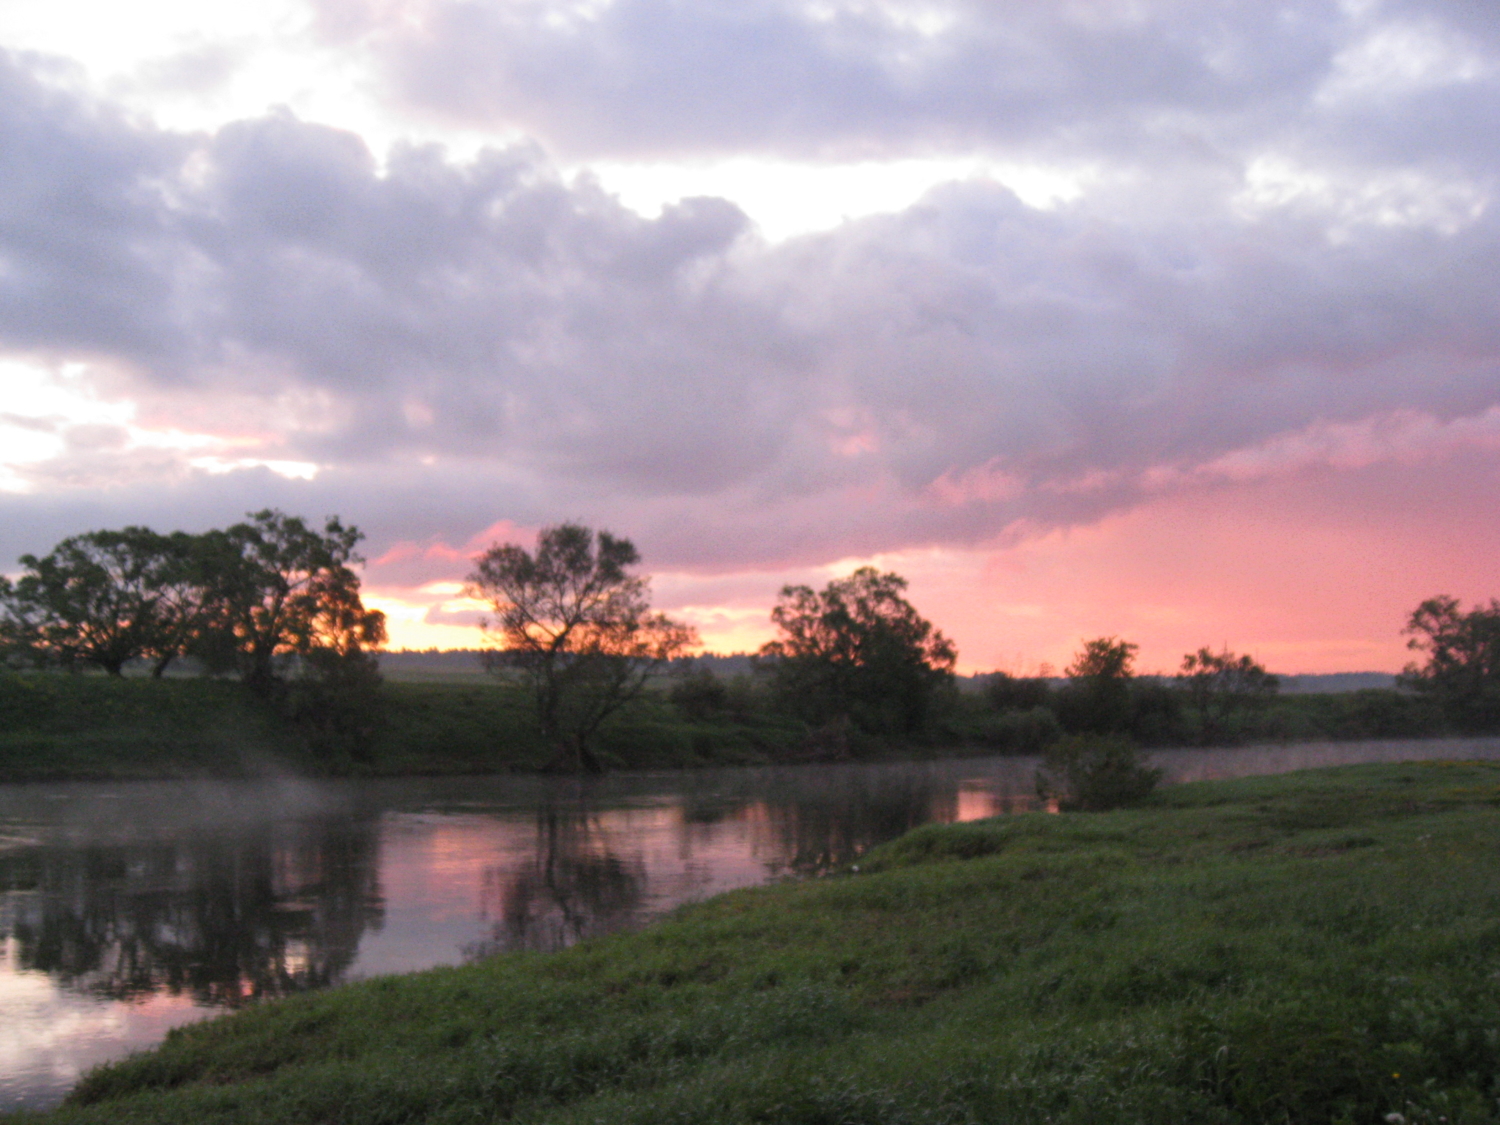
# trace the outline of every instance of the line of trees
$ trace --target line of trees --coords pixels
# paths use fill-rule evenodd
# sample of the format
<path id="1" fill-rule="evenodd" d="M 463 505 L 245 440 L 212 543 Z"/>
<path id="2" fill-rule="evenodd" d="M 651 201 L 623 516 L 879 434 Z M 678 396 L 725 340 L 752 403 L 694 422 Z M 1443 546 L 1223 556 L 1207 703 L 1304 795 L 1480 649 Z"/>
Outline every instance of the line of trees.
<path id="1" fill-rule="evenodd" d="M 159 678 L 176 659 L 191 658 L 210 674 L 235 674 L 260 697 L 282 695 L 291 681 L 349 687 L 378 677 L 373 652 L 386 640 L 384 614 L 363 607 L 358 575 L 360 531 L 330 516 L 319 529 L 298 517 L 268 508 L 228 528 L 200 533 L 159 533 L 144 527 L 90 532 L 65 539 L 44 556 L 22 555 L 23 574 L 14 581 L 0 577 L 0 643 L 7 663 L 77 670 L 92 666 L 118 677 L 132 662 L 145 661 Z"/>
<path id="2" fill-rule="evenodd" d="M 996 672 L 987 682 L 983 695 L 991 713 L 992 741 L 1012 750 L 1038 750 L 1063 735 L 1127 736 L 1146 745 L 1194 743 L 1205 745 L 1235 741 L 1278 690 L 1279 681 L 1250 656 L 1202 648 L 1185 655 L 1175 676 L 1136 675 L 1135 662 L 1138 646 L 1113 635 L 1086 640 L 1064 672 L 1067 679 L 1060 685 L 1044 677 L 1024 678 Z"/>
<path id="3" fill-rule="evenodd" d="M 631 541 L 574 524 L 542 528 L 532 552 L 517 544 L 496 544 L 481 556 L 468 580 L 467 593 L 492 607 L 484 627 L 491 645 L 486 664 L 502 676 L 518 678 L 531 688 L 541 729 L 556 749 L 554 765 L 593 772 L 601 767 L 588 743 L 605 719 L 641 697 L 652 674 L 699 644 L 694 630 L 650 609 L 648 580 L 634 571 L 640 557 Z M 806 586 L 784 586 L 772 615 L 781 636 L 760 651 L 776 709 L 808 722 L 818 749 L 834 756 L 848 755 L 852 736 L 909 737 L 924 731 L 935 699 L 952 687 L 956 648 L 905 599 L 906 581 L 898 575 L 864 567 L 818 591 Z M 690 715 L 706 719 L 729 703 L 730 690 L 702 671 L 681 682 L 671 696 Z"/>
<path id="4" fill-rule="evenodd" d="M 492 607 L 485 625 L 490 670 L 529 686 L 542 732 L 555 747 L 554 766 L 585 771 L 601 768 L 589 744 L 604 721 L 641 697 L 651 676 L 698 644 L 693 630 L 650 609 L 648 580 L 636 572 L 640 556 L 630 541 L 572 523 L 541 529 L 533 551 L 516 544 L 496 544 L 478 558 L 467 592 Z M 909 602 L 903 577 L 866 566 L 817 590 L 805 585 L 784 586 L 770 616 L 779 633 L 756 656 L 756 682 L 726 683 L 703 668 L 679 677 L 668 697 L 687 718 L 702 721 L 765 710 L 799 719 L 809 727 L 809 750 L 824 756 L 845 757 L 872 741 L 948 738 L 943 720 L 956 709 L 956 646 Z M 1088 640 L 1067 670 L 1068 685 L 1056 691 L 1045 681 L 996 676 L 989 685 L 989 707 L 1021 732 L 1012 749 L 1039 750 L 1066 732 L 1085 735 L 1127 734 L 1149 743 L 1189 728 L 1197 741 L 1215 742 L 1230 733 L 1237 715 L 1256 706 L 1276 690 L 1276 679 L 1250 657 L 1202 649 L 1185 657 L 1176 685 L 1134 676 L 1135 645 L 1115 636 Z"/>
<path id="5" fill-rule="evenodd" d="M 6 664 L 77 669 L 92 666 L 115 676 L 140 661 L 159 677 L 177 660 L 189 658 L 209 674 L 234 674 L 255 694 L 282 702 L 330 743 L 370 725 L 380 678 L 374 653 L 385 640 L 384 616 L 363 606 L 358 575 L 360 531 L 331 516 L 320 526 L 268 508 L 228 528 L 194 534 L 130 527 L 72 536 L 43 556 L 22 556 L 23 573 L 13 581 L 0 577 L 0 653 Z M 492 607 L 485 625 L 489 668 L 530 687 L 539 727 L 556 749 L 555 768 L 596 771 L 601 765 L 589 744 L 604 723 L 642 697 L 652 676 L 699 645 L 693 629 L 651 609 L 649 584 L 631 541 L 571 523 L 541 529 L 534 549 L 498 543 L 476 559 L 467 592 Z M 802 585 L 784 586 L 770 616 L 779 634 L 759 651 L 755 684 L 725 684 L 703 669 L 679 679 L 669 698 L 696 721 L 761 707 L 806 723 L 812 750 L 847 756 L 859 741 L 965 736 L 946 721 L 960 710 L 954 677 L 957 649 L 906 598 L 907 582 L 896 574 L 865 567 L 818 590 Z M 1203 648 L 1185 655 L 1175 678 L 1135 675 L 1136 644 L 1111 635 L 1087 640 L 1066 670 L 1066 684 L 995 674 L 984 692 L 993 730 L 980 735 L 1001 748 L 1038 751 L 1063 735 L 1125 735 L 1147 744 L 1234 741 L 1277 690 L 1277 679 L 1250 656 Z M 1440 596 L 1421 603 L 1406 626 L 1410 646 L 1426 656 L 1400 679 L 1408 698 L 1426 700 L 1451 730 L 1500 730 L 1500 600 L 1465 611 L 1455 599 Z"/>

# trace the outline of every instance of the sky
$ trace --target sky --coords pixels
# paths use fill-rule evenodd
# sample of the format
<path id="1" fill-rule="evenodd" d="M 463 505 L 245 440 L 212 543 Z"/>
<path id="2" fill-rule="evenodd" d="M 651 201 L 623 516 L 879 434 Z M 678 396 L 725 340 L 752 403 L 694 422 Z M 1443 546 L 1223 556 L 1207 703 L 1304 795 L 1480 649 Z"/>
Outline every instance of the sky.
<path id="1" fill-rule="evenodd" d="M 0 9 L 0 566 L 80 531 L 131 524 L 202 531 L 268 506 L 362 528 L 366 601 L 386 611 L 395 646 L 474 647 L 480 638 L 462 585 L 477 552 L 566 520 L 608 529 L 637 543 L 659 607 L 696 625 L 711 650 L 751 650 L 773 635 L 768 613 L 784 583 L 819 585 L 868 563 L 907 576 L 913 604 L 958 643 L 962 671 L 1061 669 L 1084 638 L 1116 634 L 1139 644 L 1141 669 L 1169 671 L 1200 645 L 1252 653 L 1276 671 L 1398 670 L 1409 657 L 1400 629 L 1419 600 L 1444 592 L 1469 603 L 1500 594 L 1500 11 L 1491 0 L 267 0 L 258 4 L 5 0 Z"/>

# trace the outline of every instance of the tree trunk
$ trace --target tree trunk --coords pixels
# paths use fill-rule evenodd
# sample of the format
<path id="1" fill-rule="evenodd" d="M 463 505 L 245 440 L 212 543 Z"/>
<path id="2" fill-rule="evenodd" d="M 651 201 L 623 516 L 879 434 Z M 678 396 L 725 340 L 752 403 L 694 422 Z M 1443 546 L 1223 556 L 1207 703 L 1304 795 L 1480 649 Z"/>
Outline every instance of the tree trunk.
<path id="1" fill-rule="evenodd" d="M 602 774 L 604 770 L 602 765 L 589 748 L 585 738 L 579 737 L 576 742 L 576 760 L 579 772 L 584 772 L 592 774 Z"/>
<path id="2" fill-rule="evenodd" d="M 557 737 L 551 740 L 555 749 L 552 757 L 543 769 L 545 773 L 592 774 L 603 774 L 604 767 L 588 747 L 585 739 L 576 737 Z"/>

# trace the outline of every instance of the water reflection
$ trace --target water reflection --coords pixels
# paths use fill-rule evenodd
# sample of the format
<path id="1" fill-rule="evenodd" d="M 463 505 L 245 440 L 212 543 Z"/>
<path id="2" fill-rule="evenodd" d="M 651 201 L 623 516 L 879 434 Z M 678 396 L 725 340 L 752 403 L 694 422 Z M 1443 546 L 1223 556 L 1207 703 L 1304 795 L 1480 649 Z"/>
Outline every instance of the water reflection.
<path id="1" fill-rule="evenodd" d="M 410 779 L 385 782 L 0 786 L 0 1027 L 0 1108 L 54 1104 L 83 1068 L 155 1042 L 171 1025 L 253 1000 L 385 972 L 407 971 L 505 950 L 552 950 L 595 935 L 640 926 L 688 900 L 842 864 L 922 823 L 972 819 L 1032 807 L 1034 760 L 986 759 L 948 762 L 726 770 L 634 775 L 568 781 L 533 778 Z M 1170 779 L 1269 772 L 1344 761 L 1443 756 L 1497 756 L 1500 739 L 1448 743 L 1364 744 L 1157 755 Z"/>
<path id="2" fill-rule="evenodd" d="M 45 972 L 60 984 L 104 999 L 129 1000 L 160 992 L 188 995 L 197 1004 L 234 1006 L 247 1000 L 322 986 L 336 981 L 352 962 L 364 929 L 381 922 L 377 869 L 378 844 L 368 824 L 269 824 L 226 835 L 198 831 L 176 840 L 117 844 L 51 845 L 0 853 L 0 928 L 12 938 L 15 968 Z"/>
<path id="3" fill-rule="evenodd" d="M 553 950 L 592 936 L 634 925 L 644 903 L 648 873 L 641 855 L 616 855 L 611 833 L 601 825 L 598 814 L 548 805 L 536 812 L 535 846 L 530 857 L 513 870 L 494 864 L 484 869 L 479 911 L 486 917 L 499 915 L 488 940 L 470 944 L 464 951 L 470 959 L 505 950 Z"/>

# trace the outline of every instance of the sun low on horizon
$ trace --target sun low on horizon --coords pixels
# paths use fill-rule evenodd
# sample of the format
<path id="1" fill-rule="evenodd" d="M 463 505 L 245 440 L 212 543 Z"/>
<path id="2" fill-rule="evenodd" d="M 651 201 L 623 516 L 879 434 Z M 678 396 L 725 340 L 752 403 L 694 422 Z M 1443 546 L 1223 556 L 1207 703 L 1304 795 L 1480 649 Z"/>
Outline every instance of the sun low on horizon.
<path id="1" fill-rule="evenodd" d="M 1061 669 L 1086 637 L 1119 636 L 1138 644 L 1141 670 L 1171 673 L 1189 650 L 1231 648 L 1284 673 L 1401 670 L 1410 611 L 1436 593 L 1473 605 L 1500 592 L 1500 232 L 1495 107 L 1500 106 L 1500 12 L 1438 0 L 1296 0 L 1280 5 L 902 0 L 287 0 L 247 6 L 8 0 L 0 25 L 0 573 L 70 534 L 109 527 L 203 530 L 267 507 L 359 526 L 366 602 L 387 614 L 392 647 L 476 647 L 481 610 L 463 588 L 478 553 L 570 520 L 634 541 L 659 608 L 694 625 L 712 652 L 752 651 L 773 636 L 769 613 L 784 584 L 822 585 L 865 564 L 903 575 L 913 604 L 958 644 L 960 671 Z"/>

